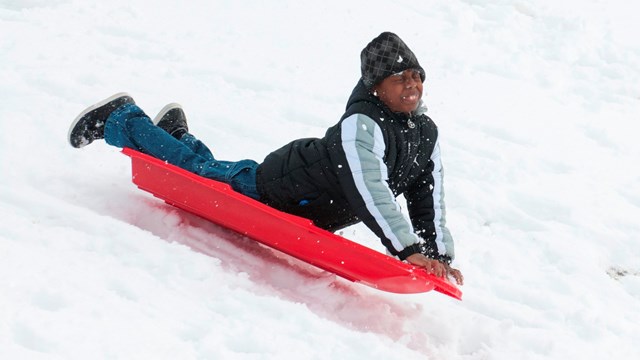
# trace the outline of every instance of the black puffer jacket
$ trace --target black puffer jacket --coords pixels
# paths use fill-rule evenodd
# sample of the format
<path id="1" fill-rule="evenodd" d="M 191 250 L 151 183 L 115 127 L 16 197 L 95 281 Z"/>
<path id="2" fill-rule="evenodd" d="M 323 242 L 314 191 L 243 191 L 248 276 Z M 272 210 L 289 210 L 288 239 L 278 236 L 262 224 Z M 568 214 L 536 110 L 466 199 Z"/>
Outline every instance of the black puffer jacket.
<path id="1" fill-rule="evenodd" d="M 416 252 L 448 262 L 454 257 L 453 242 L 445 225 L 441 167 L 437 142 L 438 132 L 435 123 L 424 114 L 403 114 L 391 112 L 377 97 L 370 94 L 360 80 L 349 99 L 346 111 L 339 123 L 329 129 L 322 139 L 313 138 L 296 140 L 268 155 L 258 169 L 257 186 L 263 202 L 283 211 L 311 219 L 317 226 L 332 231 L 362 221 L 379 237 L 390 253 L 403 259 Z M 406 197 L 410 221 L 403 215 L 396 199 L 401 193 Z"/>

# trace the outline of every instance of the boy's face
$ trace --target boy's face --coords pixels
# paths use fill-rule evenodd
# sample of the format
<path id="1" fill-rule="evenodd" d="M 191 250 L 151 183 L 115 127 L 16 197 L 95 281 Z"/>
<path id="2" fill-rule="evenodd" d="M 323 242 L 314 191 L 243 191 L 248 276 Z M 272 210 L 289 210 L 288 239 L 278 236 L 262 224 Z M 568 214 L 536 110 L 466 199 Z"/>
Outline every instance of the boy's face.
<path id="1" fill-rule="evenodd" d="M 422 96 L 423 86 L 419 70 L 408 69 L 404 71 L 389 76 L 373 87 L 373 89 L 379 98 L 394 112 L 409 113 L 417 109 L 420 100 Z"/>

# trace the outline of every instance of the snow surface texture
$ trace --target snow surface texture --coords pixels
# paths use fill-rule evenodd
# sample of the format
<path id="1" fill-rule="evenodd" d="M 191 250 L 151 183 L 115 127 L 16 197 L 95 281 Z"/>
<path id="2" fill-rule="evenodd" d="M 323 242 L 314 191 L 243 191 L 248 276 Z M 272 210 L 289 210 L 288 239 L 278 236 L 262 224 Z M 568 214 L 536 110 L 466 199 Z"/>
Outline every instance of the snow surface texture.
<path id="1" fill-rule="evenodd" d="M 640 92 L 639 4 L 627 1 L 348 1 L 193 1 L 187 2 L 127 0 L 95 1 L 1 1 L 0 9 L 0 359 L 284 359 L 640 359 L 640 146 L 637 141 Z M 101 141 L 79 151 L 70 147 L 65 139 L 70 122 L 85 107 L 119 91 L 128 91 L 152 117 L 165 103 L 177 101 L 185 107 L 192 132 L 207 142 L 220 159 L 261 158 L 295 137 L 321 136 L 326 128 L 336 122 L 359 75 L 359 52 L 367 42 L 384 30 L 396 31 L 414 50 L 427 72 L 425 99 L 441 132 L 449 226 L 456 240 L 457 262 L 467 279 L 462 303 L 437 293 L 395 296 L 341 280 L 167 205 L 134 187 L 130 180 L 129 159 Z M 381 245 L 363 226 L 345 229 L 343 235 L 382 251 Z"/>

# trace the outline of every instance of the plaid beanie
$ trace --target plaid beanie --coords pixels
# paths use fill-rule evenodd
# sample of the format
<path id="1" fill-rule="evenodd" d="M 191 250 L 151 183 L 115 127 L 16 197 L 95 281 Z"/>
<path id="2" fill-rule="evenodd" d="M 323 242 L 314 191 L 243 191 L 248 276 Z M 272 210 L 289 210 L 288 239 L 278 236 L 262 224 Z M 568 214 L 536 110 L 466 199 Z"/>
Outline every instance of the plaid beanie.
<path id="1" fill-rule="evenodd" d="M 402 39 L 395 34 L 390 32 L 384 32 L 369 43 L 361 52 L 361 67 L 362 79 L 366 87 L 370 89 L 376 84 L 389 76 L 403 71 L 409 69 L 415 69 L 420 71 L 422 81 L 426 80 L 424 70 L 420 65 L 415 55 L 404 42 Z"/>

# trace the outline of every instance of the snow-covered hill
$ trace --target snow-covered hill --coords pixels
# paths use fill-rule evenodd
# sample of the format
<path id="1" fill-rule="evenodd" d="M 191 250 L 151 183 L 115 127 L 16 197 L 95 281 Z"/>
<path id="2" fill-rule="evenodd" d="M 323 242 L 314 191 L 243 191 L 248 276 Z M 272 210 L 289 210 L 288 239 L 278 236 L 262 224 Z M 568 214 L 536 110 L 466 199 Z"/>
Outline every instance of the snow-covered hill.
<path id="1" fill-rule="evenodd" d="M 640 6 L 627 1 L 362 1 L 150 1 L 0 0 L 0 359 L 287 359 L 635 359 L 640 357 L 640 175 L 639 165 L 640 43 L 636 18 Z M 65 140 L 69 124 L 81 109 L 115 92 L 128 91 L 152 117 L 167 102 L 180 102 L 186 110 L 192 131 L 209 144 L 218 158 L 260 160 L 270 151 L 297 137 L 319 136 L 341 116 L 347 98 L 359 76 L 359 53 L 366 43 L 386 29 L 398 33 L 416 53 L 427 72 L 425 100 L 441 132 L 449 224 L 457 244 L 456 264 L 465 274 L 462 303 L 434 292 L 416 295 L 387 294 L 341 280 L 169 206 L 139 190 L 131 183 L 128 158 L 101 142 L 81 150 L 72 149 Z M 343 235 L 379 250 L 383 248 L 366 228 L 357 226 L 344 230 Z"/>

